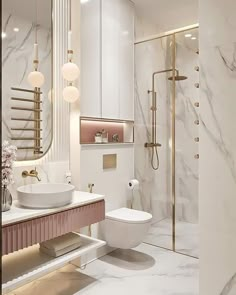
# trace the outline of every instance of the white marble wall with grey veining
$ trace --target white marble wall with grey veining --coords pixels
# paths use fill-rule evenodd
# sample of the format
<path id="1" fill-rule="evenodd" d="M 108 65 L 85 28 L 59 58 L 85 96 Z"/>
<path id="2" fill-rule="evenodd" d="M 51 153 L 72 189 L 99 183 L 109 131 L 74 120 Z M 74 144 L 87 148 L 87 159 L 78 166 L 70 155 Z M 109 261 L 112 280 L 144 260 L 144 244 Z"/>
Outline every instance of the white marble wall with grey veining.
<path id="1" fill-rule="evenodd" d="M 200 97 L 201 101 L 200 124 L 200 226 L 200 295 L 231 295 L 236 294 L 236 282 L 235 278 L 236 268 L 236 257 L 235 253 L 236 245 L 236 216 L 235 212 L 236 204 L 236 118 L 235 114 L 236 106 L 235 94 L 236 90 L 236 65 L 235 61 L 236 53 L 236 20 L 235 16 L 236 4 L 234 0 L 221 1 L 217 0 L 200 0 Z"/>
<path id="2" fill-rule="evenodd" d="M 199 177 L 198 168 L 198 159 L 195 158 L 199 151 L 199 143 L 195 141 L 195 138 L 199 137 L 199 125 L 195 125 L 195 121 L 199 119 L 199 108 L 194 105 L 196 102 L 199 103 L 199 89 L 195 87 L 195 83 L 199 83 L 199 73 L 194 68 L 199 65 L 199 56 L 193 48 L 188 46 L 183 42 L 178 41 L 178 35 L 177 33 L 176 54 L 176 67 L 179 71 L 179 74 L 187 77 L 188 79 L 176 82 L 176 165 L 176 214 L 177 220 L 194 223 L 198 223 L 198 203 L 199 205 L 198 188 Z"/>
<path id="3" fill-rule="evenodd" d="M 7 11 L 3 11 L 3 26 L 6 37 L 2 39 L 2 55 L 3 81 L 2 85 L 3 103 L 3 138 L 9 141 L 13 144 L 19 147 L 34 147 L 34 140 L 11 140 L 11 138 L 24 137 L 34 137 L 34 131 L 18 131 L 10 129 L 12 128 L 34 128 L 34 122 L 11 121 L 11 118 L 22 118 L 33 119 L 33 112 L 21 110 L 12 110 L 11 107 L 31 108 L 35 107 L 33 102 L 12 101 L 10 97 L 17 97 L 30 99 L 34 98 L 33 94 L 24 92 L 14 91 L 10 87 L 16 87 L 34 90 L 27 80 L 28 75 L 33 69 L 33 62 L 34 56 L 33 48 L 35 41 L 35 24 L 33 18 L 31 23 L 28 19 L 24 19 Z M 37 31 L 39 47 L 39 69 L 43 74 L 45 78 L 45 82 L 41 89 L 42 93 L 41 97 L 42 103 L 41 107 L 42 111 L 41 116 L 42 121 L 41 128 L 42 128 L 41 135 L 42 139 L 41 144 L 43 153 L 47 151 L 50 145 L 52 137 L 52 99 L 47 95 L 52 87 L 52 62 L 51 29 L 38 25 Z M 22 150 L 18 149 L 17 154 L 17 159 L 22 160 L 35 158 L 34 150 Z M 14 31 L 16 27 L 20 31 Z"/>
<path id="4" fill-rule="evenodd" d="M 168 38 L 161 39 L 143 43 L 135 46 L 135 177 L 140 181 L 140 187 L 139 196 L 142 209 L 152 213 L 154 222 L 170 216 L 170 148 L 169 144 L 170 136 L 170 128 L 169 87 L 166 74 L 162 74 L 155 79 L 155 86 L 157 93 L 157 141 L 162 144 L 162 147 L 158 148 L 160 164 L 159 170 L 155 171 L 152 168 L 150 163 L 152 155 L 151 150 L 144 147 L 145 142 L 151 142 L 151 114 L 152 94 L 147 92 L 152 89 L 152 76 L 153 72 L 165 69 L 170 66 L 166 64 L 168 51 L 166 46 L 169 46 Z"/>

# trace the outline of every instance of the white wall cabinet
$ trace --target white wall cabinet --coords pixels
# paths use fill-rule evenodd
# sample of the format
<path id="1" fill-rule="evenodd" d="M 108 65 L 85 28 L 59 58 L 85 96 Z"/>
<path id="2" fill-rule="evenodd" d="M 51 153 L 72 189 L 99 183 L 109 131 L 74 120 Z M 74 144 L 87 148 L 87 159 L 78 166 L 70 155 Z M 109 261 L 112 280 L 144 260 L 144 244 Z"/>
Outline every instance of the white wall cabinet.
<path id="1" fill-rule="evenodd" d="M 81 10 L 81 16 L 82 20 L 81 27 L 82 42 L 81 59 L 81 85 L 82 89 L 81 102 L 81 115 L 84 116 L 115 119 L 134 120 L 134 7 L 132 2 L 128 0 L 92 0 L 90 6 L 86 7 L 87 3 L 82 5 Z M 99 16 L 92 17 L 95 6 L 99 12 Z M 95 22 L 97 23 L 99 18 L 100 23 L 95 29 Z"/>
<path id="2" fill-rule="evenodd" d="M 85 116 L 96 117 L 102 117 L 101 92 L 101 24 L 101 4 L 100 0 L 93 0 L 81 4 L 81 79 L 80 77 L 81 85 L 81 104 L 80 102 L 81 115 Z"/>

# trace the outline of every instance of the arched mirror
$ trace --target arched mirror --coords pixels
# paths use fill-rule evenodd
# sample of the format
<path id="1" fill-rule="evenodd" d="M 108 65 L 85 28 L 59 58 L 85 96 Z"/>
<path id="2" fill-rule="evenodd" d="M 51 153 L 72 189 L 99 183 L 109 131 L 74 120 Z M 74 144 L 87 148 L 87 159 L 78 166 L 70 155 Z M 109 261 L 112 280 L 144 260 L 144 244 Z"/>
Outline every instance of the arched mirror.
<path id="1" fill-rule="evenodd" d="M 2 138 L 17 146 L 17 161 L 37 159 L 43 156 L 49 150 L 52 140 L 52 116 L 53 100 L 52 96 L 53 92 L 53 80 L 52 71 L 53 67 L 52 24 L 52 1 L 48 0 L 2 0 L 2 7 L 2 105 L 3 111 Z"/>

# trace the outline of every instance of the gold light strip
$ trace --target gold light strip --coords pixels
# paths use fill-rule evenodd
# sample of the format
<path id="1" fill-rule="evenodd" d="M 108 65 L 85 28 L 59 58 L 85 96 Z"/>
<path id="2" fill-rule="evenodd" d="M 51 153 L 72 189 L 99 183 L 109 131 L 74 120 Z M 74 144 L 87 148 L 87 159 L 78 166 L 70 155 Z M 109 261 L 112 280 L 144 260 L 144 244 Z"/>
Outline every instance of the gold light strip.
<path id="1" fill-rule="evenodd" d="M 133 43 L 135 44 L 135 45 L 149 41 L 156 40 L 154 39 L 159 39 L 165 37 L 170 36 L 174 34 L 186 31 L 193 29 L 199 28 L 199 24 L 194 24 L 192 25 L 191 25 L 179 28 L 179 29 L 172 30 L 162 33 L 150 36 L 145 38 L 139 39 Z"/>

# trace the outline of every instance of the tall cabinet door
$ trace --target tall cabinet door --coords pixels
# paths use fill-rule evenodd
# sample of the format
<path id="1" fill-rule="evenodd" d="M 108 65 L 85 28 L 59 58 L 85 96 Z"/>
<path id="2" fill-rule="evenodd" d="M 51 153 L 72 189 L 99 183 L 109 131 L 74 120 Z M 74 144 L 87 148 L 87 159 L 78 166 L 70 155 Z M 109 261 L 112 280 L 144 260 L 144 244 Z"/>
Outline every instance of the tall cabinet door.
<path id="1" fill-rule="evenodd" d="M 93 0 L 87 2 L 81 3 L 81 81 L 81 115 L 91 117 L 101 117 L 102 113 L 101 90 L 101 0 Z"/>
<path id="2" fill-rule="evenodd" d="M 107 118 L 133 120 L 134 116 L 134 65 L 134 7 L 132 2 L 128 0 L 101 0 L 102 8 L 102 88 L 102 117 Z"/>

